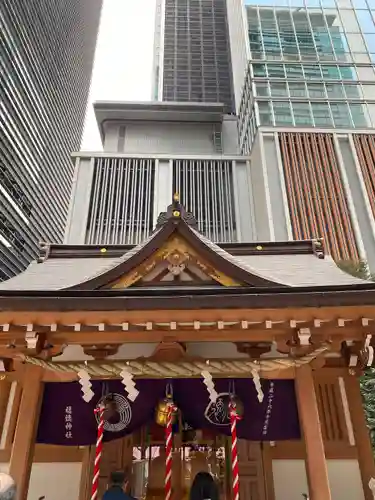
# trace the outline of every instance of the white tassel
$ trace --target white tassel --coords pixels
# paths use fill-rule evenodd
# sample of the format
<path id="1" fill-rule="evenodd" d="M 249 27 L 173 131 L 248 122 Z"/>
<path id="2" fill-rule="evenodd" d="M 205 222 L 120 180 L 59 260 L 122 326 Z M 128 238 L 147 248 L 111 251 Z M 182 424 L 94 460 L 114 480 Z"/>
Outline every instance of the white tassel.
<path id="1" fill-rule="evenodd" d="M 78 372 L 79 381 L 83 395 L 83 399 L 86 403 L 90 402 L 93 397 L 94 397 L 94 393 L 91 388 L 92 386 L 89 374 L 84 370 L 80 370 L 82 371 Z"/>
<path id="2" fill-rule="evenodd" d="M 252 369 L 251 372 L 253 376 L 253 381 L 255 388 L 257 392 L 257 396 L 258 400 L 260 403 L 262 402 L 264 398 L 264 394 L 262 389 L 261 382 L 258 369 Z"/>
<path id="3" fill-rule="evenodd" d="M 368 354 L 367 366 L 372 366 L 372 365 L 374 358 L 374 350 L 372 346 L 370 345 L 372 337 L 371 333 L 366 336 L 365 346 L 364 347 Z"/>
<path id="4" fill-rule="evenodd" d="M 209 394 L 209 398 L 211 402 L 211 403 L 215 403 L 218 397 L 218 393 L 216 392 L 214 382 L 211 374 L 207 371 L 202 371 L 201 374 L 203 378 L 203 381 L 207 388 L 207 390 Z"/>
<path id="5" fill-rule="evenodd" d="M 371 477 L 368 484 L 369 488 L 370 489 L 372 494 L 375 500 L 375 479 L 372 477 Z"/>
<path id="6" fill-rule="evenodd" d="M 136 385 L 133 379 L 133 374 L 126 369 L 123 369 L 120 374 L 122 378 L 122 383 L 124 386 L 127 393 L 127 396 L 130 401 L 134 402 L 138 395 L 139 395 L 139 391 L 136 389 Z"/>

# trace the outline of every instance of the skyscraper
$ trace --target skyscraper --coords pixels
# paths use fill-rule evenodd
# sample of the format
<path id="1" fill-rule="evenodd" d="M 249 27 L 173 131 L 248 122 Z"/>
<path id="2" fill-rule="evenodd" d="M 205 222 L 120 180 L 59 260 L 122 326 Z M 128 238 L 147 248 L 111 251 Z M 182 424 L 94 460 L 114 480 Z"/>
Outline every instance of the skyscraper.
<path id="1" fill-rule="evenodd" d="M 19 272 L 37 255 L 39 240 L 61 241 L 63 235 L 74 169 L 70 157 L 71 151 L 79 149 L 84 122 L 102 0 L 58 0 L 43 2 L 36 0 L 1 0 L 0 5 L 0 245 L 0 280 Z"/>
<path id="2" fill-rule="evenodd" d="M 249 75 L 254 83 L 254 96 L 260 125 L 320 126 L 342 128 L 361 128 L 375 126 L 374 108 L 368 102 L 374 99 L 375 26 L 372 12 L 365 0 L 351 2 L 341 0 L 317 2 L 292 2 L 293 7 L 286 7 L 288 2 L 274 0 L 271 7 L 264 7 L 264 2 L 247 1 L 246 11 L 250 56 Z"/>
<path id="3" fill-rule="evenodd" d="M 220 102 L 224 104 L 227 112 L 234 112 L 234 102 L 227 16 L 226 0 L 158 0 L 156 12 L 155 46 L 154 55 L 154 82 L 153 99 L 164 101 Z"/>
<path id="4" fill-rule="evenodd" d="M 275 240 L 323 237 L 327 249 L 336 260 L 353 260 L 364 259 L 375 267 L 375 154 L 375 26 L 375 5 L 367 0 L 246 0 L 245 5 L 239 0 L 228 0 L 235 8 L 229 18 L 237 113 L 239 117 L 239 137 L 242 154 L 251 154 L 251 182 L 253 187 L 255 220 L 259 239 Z"/>

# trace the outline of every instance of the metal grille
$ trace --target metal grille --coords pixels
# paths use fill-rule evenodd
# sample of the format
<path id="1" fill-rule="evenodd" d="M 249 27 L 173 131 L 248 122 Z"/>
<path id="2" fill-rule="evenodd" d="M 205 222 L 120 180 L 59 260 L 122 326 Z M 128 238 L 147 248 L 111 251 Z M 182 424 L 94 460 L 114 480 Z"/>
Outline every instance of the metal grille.
<path id="1" fill-rule="evenodd" d="M 151 232 L 153 224 L 153 199 L 155 175 L 155 161 L 150 159 L 103 158 L 96 158 L 87 228 L 86 239 L 86 244 L 137 244 L 144 240 Z"/>
<path id="2" fill-rule="evenodd" d="M 233 242 L 237 240 L 235 215 L 232 165 L 232 161 L 198 160 L 173 160 L 173 189 L 180 194 L 181 201 L 187 210 L 193 213 L 198 222 L 199 231 L 215 242 Z"/>
<path id="3" fill-rule="evenodd" d="M 163 101 L 219 102 L 224 104 L 227 112 L 231 113 L 235 111 L 231 74 L 231 62 L 227 19 L 226 0 L 166 0 L 165 5 L 164 49 L 163 72 Z"/>

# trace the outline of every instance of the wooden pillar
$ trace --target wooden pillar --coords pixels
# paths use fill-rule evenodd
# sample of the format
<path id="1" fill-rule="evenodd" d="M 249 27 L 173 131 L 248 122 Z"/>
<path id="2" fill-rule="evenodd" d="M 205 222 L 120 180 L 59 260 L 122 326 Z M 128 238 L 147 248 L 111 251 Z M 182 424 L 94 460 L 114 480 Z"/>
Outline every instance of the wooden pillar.
<path id="1" fill-rule="evenodd" d="M 23 381 L 23 387 L 21 400 L 10 460 L 10 474 L 16 482 L 17 490 L 17 500 L 26 500 L 27 496 L 32 464 L 37 429 L 43 394 L 43 386 L 42 382 L 43 368 L 32 365 L 26 365 L 25 374 Z"/>
<path id="2" fill-rule="evenodd" d="M 262 454 L 263 468 L 265 488 L 265 498 L 268 500 L 275 500 L 275 494 L 274 483 L 272 462 L 271 447 L 269 442 L 262 442 Z"/>
<path id="3" fill-rule="evenodd" d="M 15 390 L 14 392 L 10 415 L 10 418 L 5 438 L 5 450 L 11 450 L 14 438 L 14 436 L 18 418 L 22 392 L 22 387 L 20 383 L 16 382 Z"/>
<path id="4" fill-rule="evenodd" d="M 89 500 L 91 496 L 92 477 L 94 460 L 95 454 L 95 446 L 87 446 L 84 451 L 82 461 L 82 466 L 80 483 L 79 500 Z"/>
<path id="5" fill-rule="evenodd" d="M 373 500 L 373 496 L 368 483 L 373 476 L 375 479 L 375 471 L 374 458 L 366 422 L 360 390 L 359 381 L 357 377 L 348 375 L 345 379 L 345 385 L 348 401 L 353 429 L 354 438 L 357 451 L 359 465 L 363 487 L 363 489 L 365 500 Z"/>
<path id="6" fill-rule="evenodd" d="M 319 418 L 318 407 L 311 365 L 306 364 L 297 369 L 295 382 L 297 399 L 300 421 L 305 443 L 306 455 L 306 469 L 309 488 L 309 492 L 310 500 L 331 500 L 330 488 L 329 486 L 327 466 L 325 456 L 324 447 Z"/>
<path id="7" fill-rule="evenodd" d="M 4 432 L 4 424 L 6 415 L 10 392 L 11 384 L 12 383 L 6 380 L 1 380 L 0 383 L 0 424 L 1 432 L 0 436 L 2 437 L 2 433 Z"/>

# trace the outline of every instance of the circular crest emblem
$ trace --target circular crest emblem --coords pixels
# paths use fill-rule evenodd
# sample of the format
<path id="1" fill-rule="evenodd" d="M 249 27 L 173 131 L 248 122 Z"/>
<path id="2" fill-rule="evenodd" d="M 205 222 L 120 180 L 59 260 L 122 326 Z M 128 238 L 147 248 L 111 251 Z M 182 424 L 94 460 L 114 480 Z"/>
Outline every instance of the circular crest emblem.
<path id="1" fill-rule="evenodd" d="M 204 415 L 205 417 L 211 424 L 219 426 L 225 426 L 230 425 L 229 405 L 230 399 L 230 393 L 219 393 L 216 402 L 210 402 L 206 408 Z"/>
<path id="2" fill-rule="evenodd" d="M 116 406 L 116 410 L 115 415 L 108 420 L 105 420 L 104 426 L 104 430 L 110 432 L 120 432 L 126 428 L 130 424 L 132 417 L 132 412 L 130 404 L 126 397 L 122 395 L 117 393 L 112 394 Z M 103 396 L 99 401 L 98 405 L 99 404 L 106 399 L 107 396 Z M 98 424 L 99 422 L 99 415 L 97 412 L 95 415 Z"/>

